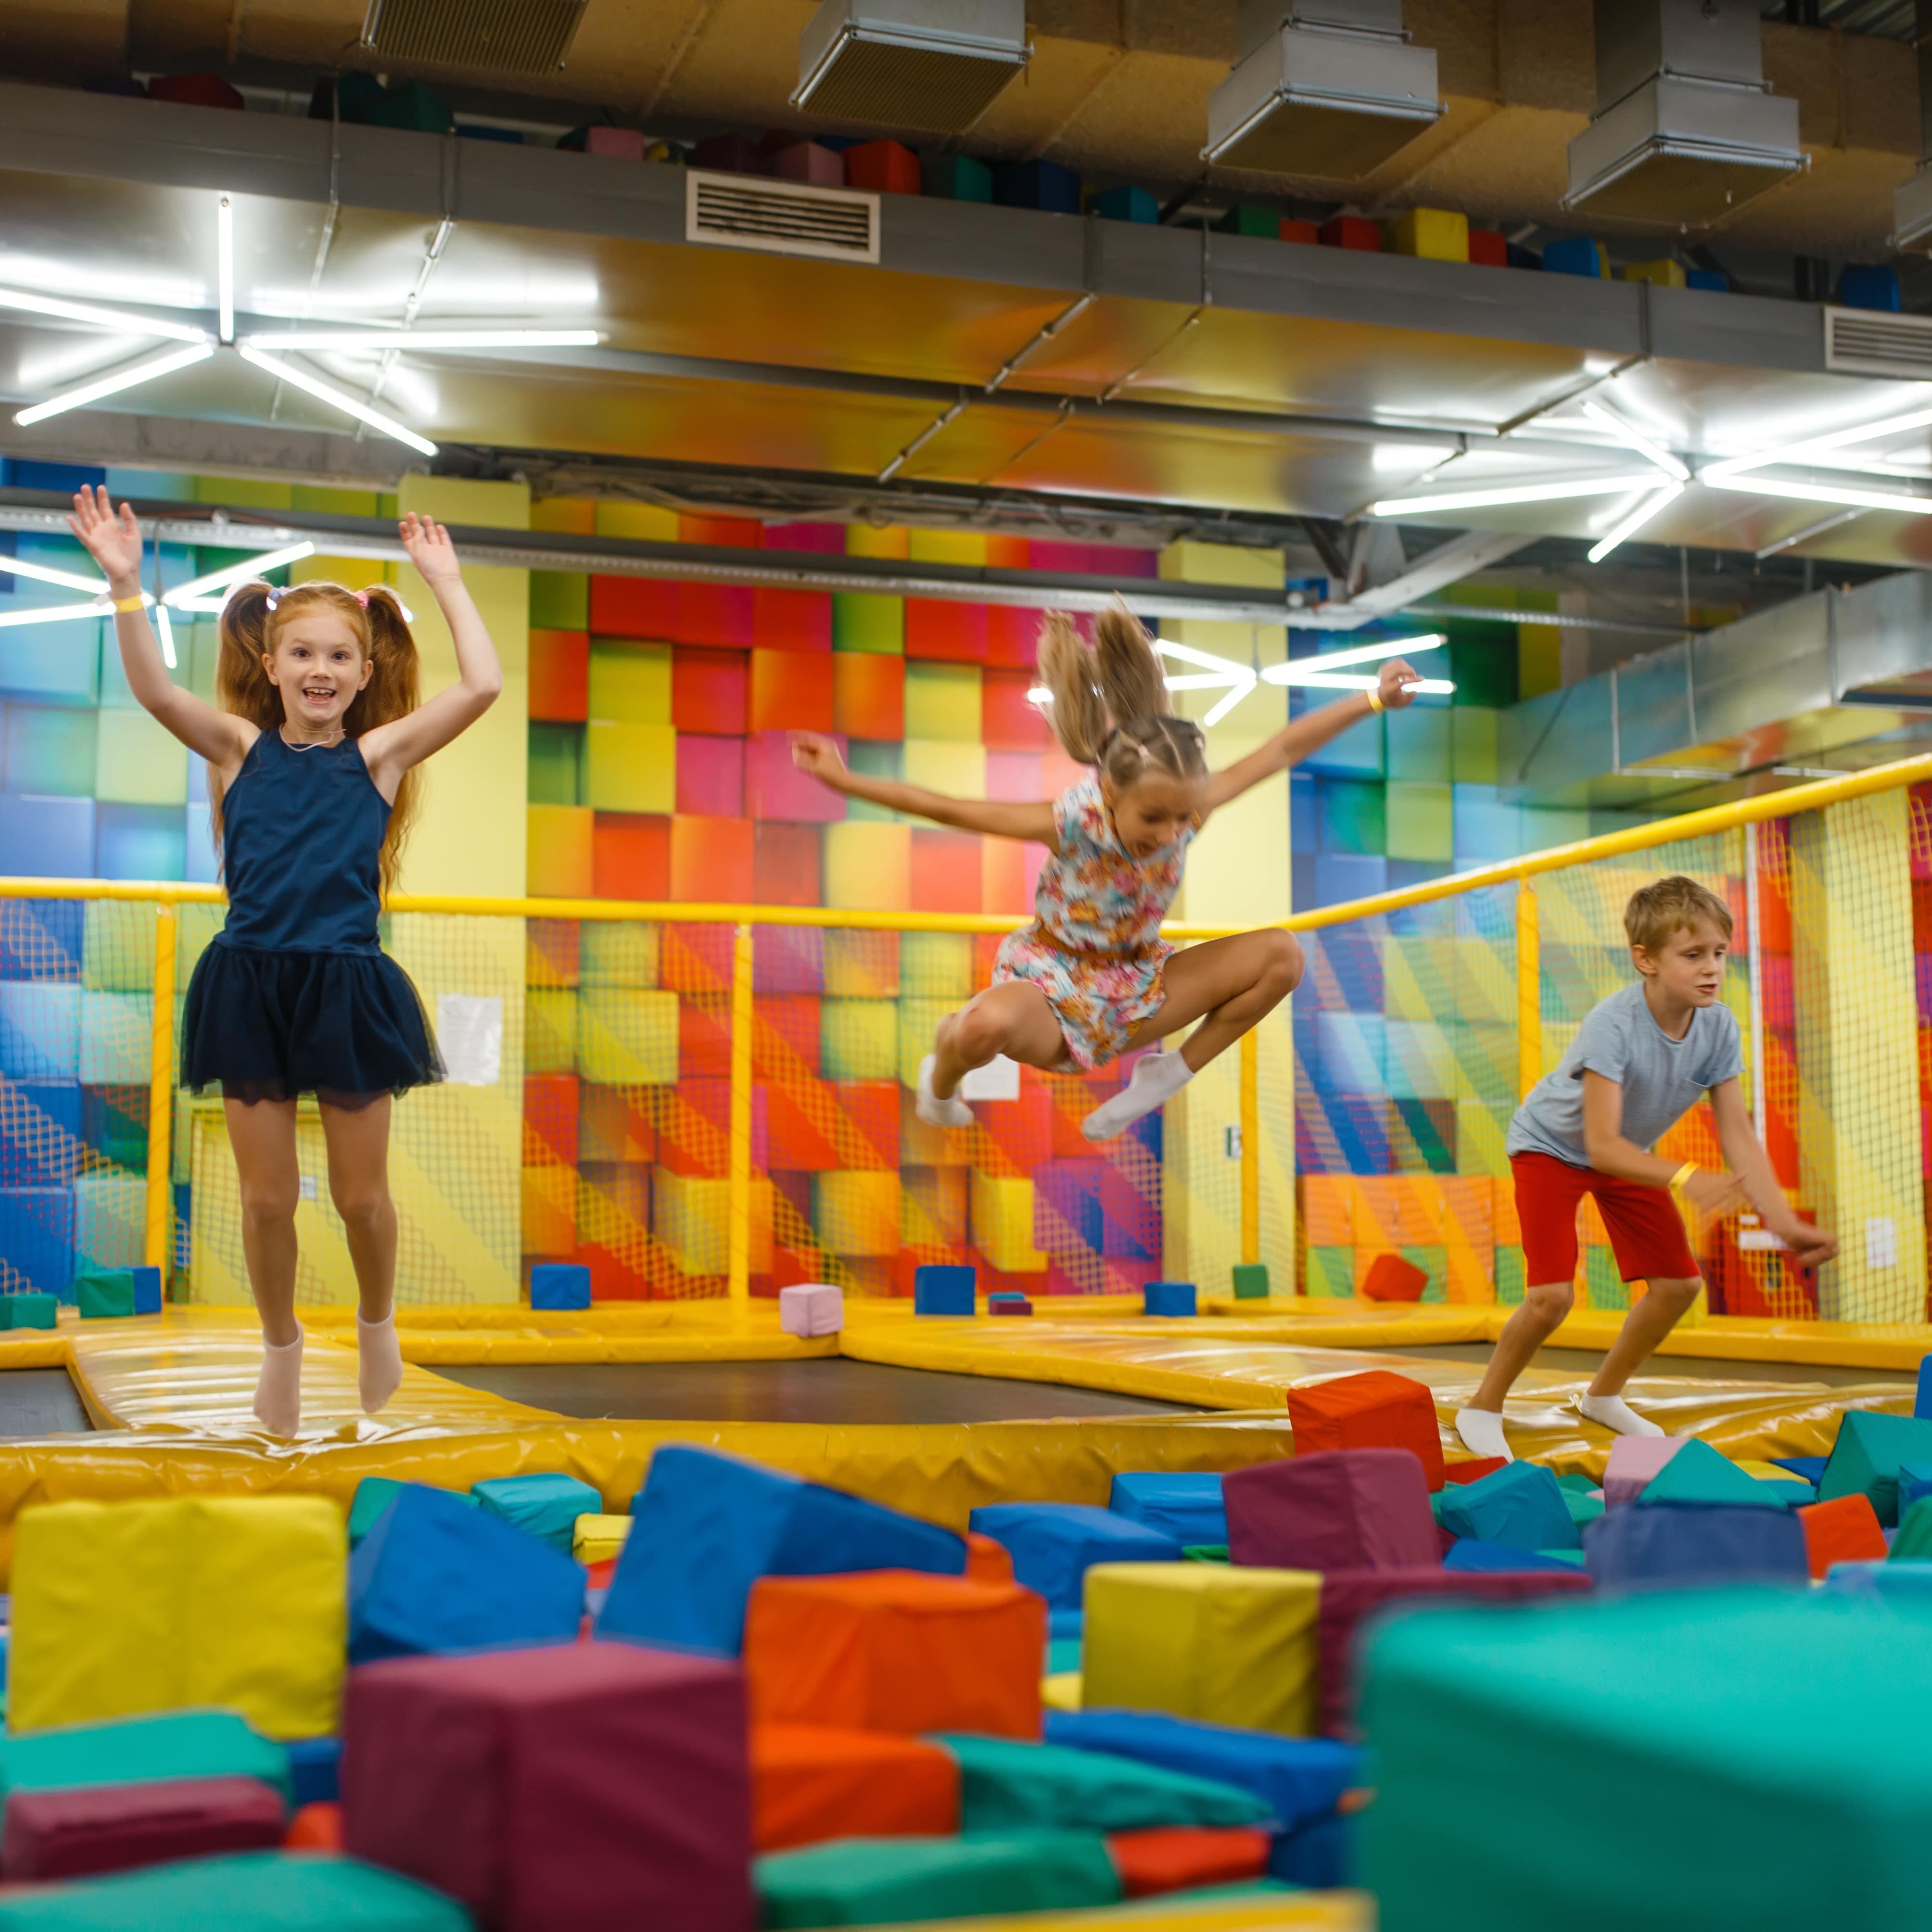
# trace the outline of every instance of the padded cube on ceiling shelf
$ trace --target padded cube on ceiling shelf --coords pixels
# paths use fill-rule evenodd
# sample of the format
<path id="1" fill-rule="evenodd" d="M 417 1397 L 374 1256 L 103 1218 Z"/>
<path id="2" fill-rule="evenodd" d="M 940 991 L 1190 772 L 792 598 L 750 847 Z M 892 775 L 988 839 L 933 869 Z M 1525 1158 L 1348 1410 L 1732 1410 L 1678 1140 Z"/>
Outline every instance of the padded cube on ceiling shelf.
<path id="1" fill-rule="evenodd" d="M 935 197 L 989 203 L 994 200 L 992 172 L 986 164 L 969 155 L 932 152 L 922 156 L 921 164 L 922 192 Z"/>
<path id="2" fill-rule="evenodd" d="M 848 186 L 865 190 L 917 195 L 923 192 L 920 158 L 912 149 L 893 140 L 879 140 L 858 143 L 844 152 L 845 180 Z"/>
<path id="3" fill-rule="evenodd" d="M 993 169 L 992 199 L 1000 206 L 1076 215 L 1081 212 L 1081 181 L 1076 170 L 1038 158 L 1030 160 L 999 164 Z"/>
<path id="4" fill-rule="evenodd" d="M 1382 224 L 1374 220 L 1360 216 L 1337 215 L 1321 224 L 1318 232 L 1320 245 L 1380 253 L 1383 244 Z"/>

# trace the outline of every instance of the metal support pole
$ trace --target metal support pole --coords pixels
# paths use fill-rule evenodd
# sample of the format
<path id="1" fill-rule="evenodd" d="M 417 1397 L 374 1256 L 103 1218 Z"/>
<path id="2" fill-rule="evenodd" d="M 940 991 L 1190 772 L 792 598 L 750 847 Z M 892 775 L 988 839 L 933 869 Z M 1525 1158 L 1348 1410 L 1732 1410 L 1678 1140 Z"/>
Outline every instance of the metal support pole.
<path id="1" fill-rule="evenodd" d="M 1532 881 L 1526 878 L 1520 881 L 1516 900 L 1516 998 L 1519 1065 L 1517 1082 L 1520 1100 L 1526 1097 L 1541 1076 L 1539 910 Z"/>
<path id="2" fill-rule="evenodd" d="M 1240 1253 L 1244 1263 L 1253 1264 L 1260 1262 L 1260 1190 L 1258 1114 L 1258 1045 L 1256 1031 L 1252 1028 L 1241 1036 L 1239 1044 L 1240 1160 Z"/>
<path id="3" fill-rule="evenodd" d="M 729 1148 L 728 1295 L 736 1302 L 749 1300 L 751 1245 L 753 981 L 753 927 L 746 922 L 735 926 L 732 981 Z"/>

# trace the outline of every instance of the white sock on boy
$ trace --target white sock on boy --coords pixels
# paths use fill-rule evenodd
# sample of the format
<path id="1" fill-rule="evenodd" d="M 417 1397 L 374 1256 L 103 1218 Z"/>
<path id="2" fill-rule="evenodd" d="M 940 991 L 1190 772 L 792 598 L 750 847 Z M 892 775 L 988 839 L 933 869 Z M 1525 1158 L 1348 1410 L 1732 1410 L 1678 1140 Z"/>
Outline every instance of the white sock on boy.
<path id="1" fill-rule="evenodd" d="M 400 1385 L 404 1369 L 392 1310 L 380 1322 L 369 1323 L 358 1313 L 356 1322 L 358 1358 L 358 1385 L 362 1406 L 367 1414 L 379 1413 Z"/>
<path id="2" fill-rule="evenodd" d="M 278 1346 L 264 1342 L 262 1364 L 252 1411 L 270 1434 L 284 1438 L 292 1437 L 299 1425 L 301 1416 L 300 1376 L 304 1337 L 300 1331 L 293 1342 Z"/>
<path id="3" fill-rule="evenodd" d="M 1178 1052 L 1163 1051 L 1144 1054 L 1136 1064 L 1128 1085 L 1083 1119 L 1081 1132 L 1089 1141 L 1104 1141 L 1118 1136 L 1135 1120 L 1156 1109 L 1193 1077 L 1193 1072 Z"/>
<path id="4" fill-rule="evenodd" d="M 954 1096 L 942 1098 L 934 1094 L 932 1085 L 935 1058 L 928 1054 L 922 1060 L 919 1067 L 916 1092 L 916 1112 L 920 1118 L 931 1124 L 944 1128 L 955 1129 L 971 1126 L 975 1118 L 967 1104 Z"/>
<path id="5" fill-rule="evenodd" d="M 1575 1399 L 1577 1408 L 1585 1418 L 1622 1435 L 1646 1437 L 1661 1437 L 1666 1432 L 1659 1426 L 1637 1414 L 1619 1395 L 1601 1396 L 1584 1394 Z"/>
<path id="6" fill-rule="evenodd" d="M 1482 1457 L 1499 1457 L 1508 1462 L 1515 1460 L 1504 1437 L 1502 1414 L 1498 1412 L 1466 1407 L 1455 1412 L 1454 1426 L 1462 1443 L 1473 1454 Z"/>

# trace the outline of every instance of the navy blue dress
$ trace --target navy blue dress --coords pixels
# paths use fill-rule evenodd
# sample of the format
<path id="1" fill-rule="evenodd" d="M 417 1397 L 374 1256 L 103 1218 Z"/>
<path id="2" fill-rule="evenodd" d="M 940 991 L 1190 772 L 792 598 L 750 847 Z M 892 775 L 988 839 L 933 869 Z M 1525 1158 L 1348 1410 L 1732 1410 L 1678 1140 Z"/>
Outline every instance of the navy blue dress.
<path id="1" fill-rule="evenodd" d="M 260 734 L 224 800 L 224 868 L 230 903 L 225 927 L 200 957 L 188 989 L 184 1024 L 183 1080 L 198 1093 L 218 1084 L 226 1099 L 288 1100 L 308 1092 L 328 1104 L 352 1108 L 443 1077 L 422 1001 L 406 972 L 382 951 L 378 935 L 380 850 L 391 808 L 376 788 L 356 739 L 298 751 L 273 729 Z"/>

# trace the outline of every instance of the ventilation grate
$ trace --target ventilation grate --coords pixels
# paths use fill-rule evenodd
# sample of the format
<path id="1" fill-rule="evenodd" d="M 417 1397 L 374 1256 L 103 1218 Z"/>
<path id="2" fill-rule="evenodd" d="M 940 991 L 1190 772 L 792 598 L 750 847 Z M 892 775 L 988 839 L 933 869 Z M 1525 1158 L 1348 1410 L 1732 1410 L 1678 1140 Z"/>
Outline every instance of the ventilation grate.
<path id="1" fill-rule="evenodd" d="M 553 73 L 561 67 L 587 6 L 587 0 L 369 0 L 361 44 L 395 61 L 461 69 L 534 74 Z"/>
<path id="2" fill-rule="evenodd" d="M 1826 308 L 1826 368 L 1835 371 L 1922 380 L 1932 378 L 1932 318 L 1837 308 Z"/>
<path id="3" fill-rule="evenodd" d="M 874 264 L 879 261 L 879 199 L 876 194 L 777 182 L 741 175 L 687 170 L 687 241 Z"/>

